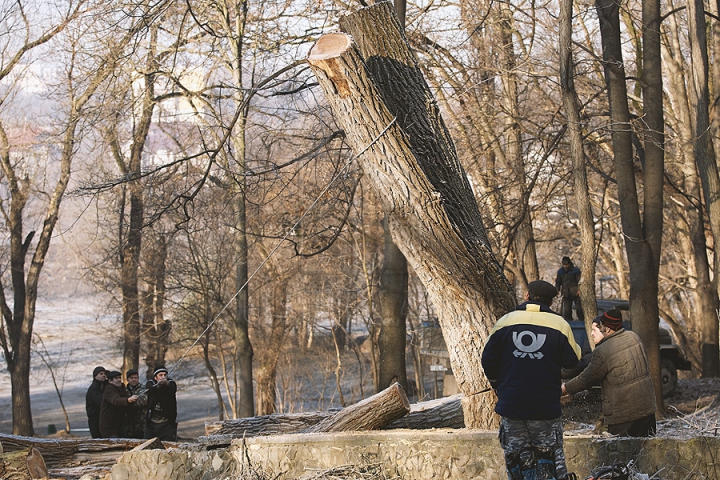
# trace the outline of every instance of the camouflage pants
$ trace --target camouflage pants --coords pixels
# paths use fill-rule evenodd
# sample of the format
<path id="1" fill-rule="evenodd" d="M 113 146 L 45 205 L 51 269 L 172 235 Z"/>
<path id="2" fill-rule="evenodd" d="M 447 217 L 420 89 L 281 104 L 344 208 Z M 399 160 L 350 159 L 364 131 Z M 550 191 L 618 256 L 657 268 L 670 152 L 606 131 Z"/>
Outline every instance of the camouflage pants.
<path id="1" fill-rule="evenodd" d="M 504 451 L 508 480 L 539 480 L 564 479 L 568 475 L 563 447 L 563 427 L 561 418 L 550 420 L 525 420 L 502 417 L 499 433 L 499 440 Z"/>

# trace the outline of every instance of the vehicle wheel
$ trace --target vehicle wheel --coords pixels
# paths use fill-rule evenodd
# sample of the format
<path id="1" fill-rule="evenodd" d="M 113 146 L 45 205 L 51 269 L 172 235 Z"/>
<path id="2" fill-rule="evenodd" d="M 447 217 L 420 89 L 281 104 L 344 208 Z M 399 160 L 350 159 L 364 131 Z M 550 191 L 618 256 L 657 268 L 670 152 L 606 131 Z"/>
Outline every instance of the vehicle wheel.
<path id="1" fill-rule="evenodd" d="M 677 388 L 678 380 L 677 371 L 673 362 L 668 359 L 661 359 L 660 366 L 661 373 L 662 391 L 663 397 L 667 397 L 673 394 Z"/>

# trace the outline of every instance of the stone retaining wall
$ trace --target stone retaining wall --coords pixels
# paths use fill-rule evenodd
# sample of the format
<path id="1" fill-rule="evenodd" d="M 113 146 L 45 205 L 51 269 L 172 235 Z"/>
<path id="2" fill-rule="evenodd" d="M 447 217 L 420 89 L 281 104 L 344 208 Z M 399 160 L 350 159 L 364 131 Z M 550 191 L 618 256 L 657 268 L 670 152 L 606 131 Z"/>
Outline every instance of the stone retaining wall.
<path id="1" fill-rule="evenodd" d="M 494 432 L 463 430 L 414 431 L 403 430 L 325 434 L 305 434 L 259 437 L 234 441 L 229 448 L 207 451 L 197 449 L 131 452 L 124 454 L 112 468 L 111 480 L 145 479 L 150 480 L 203 480 L 232 478 L 249 465 L 256 470 L 262 470 L 266 477 L 281 480 L 297 479 L 313 472 L 343 465 L 381 464 L 388 474 L 398 475 L 407 480 L 449 479 L 458 480 L 506 480 L 502 451 Z M 639 471 L 663 480 L 698 479 L 720 480 L 720 440 L 716 437 L 706 437 L 683 440 L 661 438 L 641 439 L 576 436 L 564 439 L 569 470 L 577 473 L 583 480 L 593 468 L 618 462 L 634 461 Z"/>

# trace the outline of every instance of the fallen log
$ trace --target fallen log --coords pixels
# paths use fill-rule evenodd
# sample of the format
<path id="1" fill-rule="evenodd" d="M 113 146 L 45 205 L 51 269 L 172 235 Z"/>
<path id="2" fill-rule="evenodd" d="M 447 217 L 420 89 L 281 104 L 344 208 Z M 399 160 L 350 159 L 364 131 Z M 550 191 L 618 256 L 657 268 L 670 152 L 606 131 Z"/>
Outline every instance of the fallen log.
<path id="1" fill-rule="evenodd" d="M 97 466 L 88 465 L 84 466 L 55 468 L 50 468 L 49 473 L 52 479 L 58 478 L 59 479 L 74 478 L 78 479 L 83 478 L 101 479 L 110 478 L 109 475 L 111 472 L 111 466 Z"/>
<path id="2" fill-rule="evenodd" d="M 308 433 L 375 430 L 379 429 L 404 416 L 410 411 L 410 404 L 402 387 L 399 383 L 395 383 L 382 391 L 355 404 L 345 408 L 316 424 L 302 431 Z"/>
<path id="3" fill-rule="evenodd" d="M 96 466 L 113 465 L 119 456 L 132 449 L 147 443 L 144 439 L 54 439 L 17 436 L 5 434 L 0 434 L 0 440 L 6 453 L 35 447 L 40 453 L 49 468 L 60 468 L 87 464 L 91 464 Z M 170 442 L 162 442 L 157 440 L 150 446 L 146 445 L 145 448 L 164 449 L 168 446 L 176 446 L 177 444 Z"/>
<path id="4" fill-rule="evenodd" d="M 234 438 L 298 433 L 316 424 L 337 413 L 332 411 L 286 414 L 275 414 L 206 423 L 205 428 L 207 437 L 201 437 L 200 441 L 204 443 L 211 443 L 209 437 L 214 437 L 222 443 L 229 443 Z M 461 393 L 448 397 L 411 404 L 409 413 L 387 425 L 382 429 L 401 429 L 464 428 L 464 422 L 461 401 Z"/>
<path id="5" fill-rule="evenodd" d="M 47 478 L 48 472 L 41 454 L 35 447 L 7 452 L 0 454 L 0 478 L 4 480 L 27 480 Z"/>
<path id="6" fill-rule="evenodd" d="M 464 417 L 461 401 L 462 399 L 462 394 L 457 394 L 451 396 L 429 401 L 416 403 L 410 406 L 410 412 L 405 416 L 396 420 L 382 429 L 415 429 L 420 430 L 438 428 L 465 428 Z"/>
<path id="7" fill-rule="evenodd" d="M 286 414 L 274 414 L 213 422 L 206 422 L 205 427 L 206 436 L 219 435 L 231 435 L 239 437 L 265 436 L 292 433 L 296 433 L 316 424 L 330 416 L 334 412 L 319 412 L 296 413 Z"/>

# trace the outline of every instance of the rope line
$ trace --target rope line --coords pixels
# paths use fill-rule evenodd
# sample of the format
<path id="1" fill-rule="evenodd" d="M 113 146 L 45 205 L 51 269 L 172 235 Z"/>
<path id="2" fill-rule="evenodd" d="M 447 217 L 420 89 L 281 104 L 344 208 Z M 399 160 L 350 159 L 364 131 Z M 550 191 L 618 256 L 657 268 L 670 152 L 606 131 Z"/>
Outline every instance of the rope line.
<path id="1" fill-rule="evenodd" d="M 287 239 L 300 223 L 310 212 L 340 176 L 345 174 L 354 159 L 362 155 L 378 141 L 396 121 L 397 117 L 394 117 L 382 131 L 365 147 L 357 154 L 349 157 L 348 161 L 343 166 L 305 211 L 289 229 L 248 278 L 244 284 L 238 289 L 208 325 L 205 329 L 185 352 L 168 372 L 168 376 L 179 366 L 191 350 L 209 330 L 217 320 L 255 276 Z"/>

